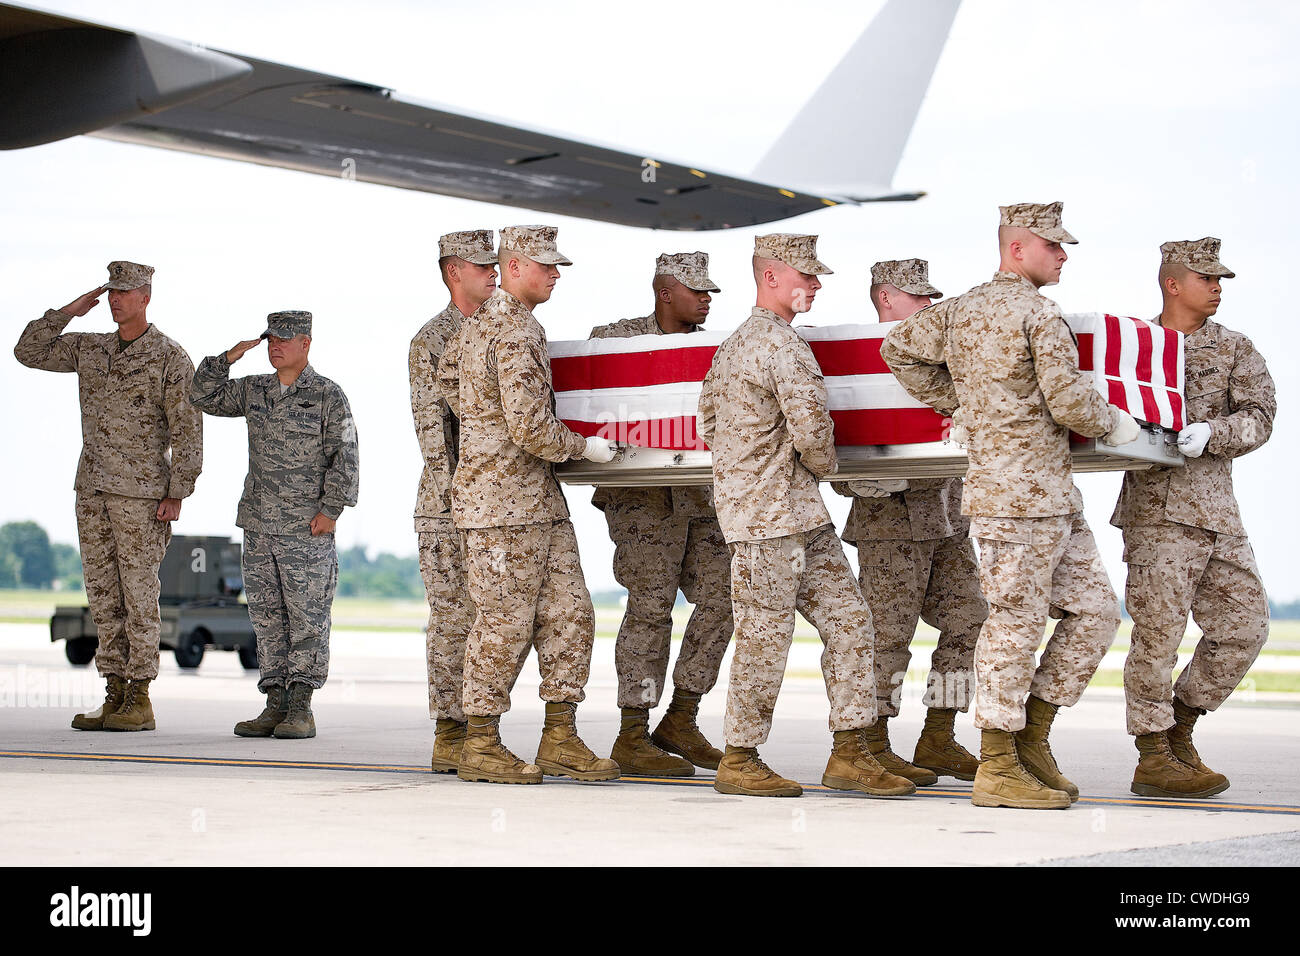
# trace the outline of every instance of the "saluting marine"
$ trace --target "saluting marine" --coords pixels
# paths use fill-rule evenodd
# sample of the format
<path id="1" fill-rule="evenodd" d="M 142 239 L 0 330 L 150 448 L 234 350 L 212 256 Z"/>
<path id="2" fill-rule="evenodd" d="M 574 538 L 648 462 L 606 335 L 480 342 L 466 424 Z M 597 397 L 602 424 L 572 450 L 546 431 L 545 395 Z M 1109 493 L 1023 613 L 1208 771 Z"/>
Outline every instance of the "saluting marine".
<path id="1" fill-rule="evenodd" d="M 192 494 L 202 467 L 202 418 L 187 399 L 193 365 L 186 351 L 145 318 L 152 291 L 153 266 L 115 260 L 108 265 L 109 281 L 26 326 L 13 353 L 28 368 L 78 374 L 83 443 L 75 483 L 78 532 L 87 599 L 98 632 L 97 669 L 106 682 L 106 699 L 99 709 L 73 718 L 75 730 L 154 731 L 156 724 L 148 687 L 158 673 L 161 624 L 159 567 L 171 538 L 171 522 L 179 517 L 182 500 Z M 107 290 L 116 333 L 62 333 L 72 318 L 86 315 Z"/>
<path id="2" fill-rule="evenodd" d="M 457 337 L 465 317 L 477 310 L 496 288 L 496 256 L 491 229 L 448 233 L 438 238 L 439 270 L 452 298 L 446 307 L 421 327 L 410 343 L 409 360 L 411 406 L 423 462 L 414 515 L 419 548 L 419 561 L 429 608 L 426 645 L 430 716 L 437 722 L 431 764 L 433 772 L 456 772 L 465 735 L 465 716 L 461 701 L 466 637 L 474 616 L 474 605 L 468 596 L 463 535 L 451 518 L 451 488 L 458 457 L 458 422 L 438 389 L 437 366 L 448 344 Z"/>
<path id="3" fill-rule="evenodd" d="M 260 677 L 258 688 L 268 698 L 259 716 L 236 724 L 234 734 L 247 737 L 314 738 L 316 729 L 311 703 L 313 692 L 323 686 L 328 676 L 330 616 L 338 569 L 334 530 L 343 509 L 357 504 L 359 480 L 358 435 L 346 396 L 337 384 L 316 372 L 307 361 L 312 337 L 312 314 L 304 311 L 285 311 L 268 314 L 266 331 L 258 338 L 241 342 L 226 352 L 205 358 L 195 374 L 190 393 L 191 402 L 209 415 L 247 418 L 249 468 L 235 523 L 244 530 L 242 566 L 250 618 L 256 634 Z M 230 366 L 265 338 L 274 373 L 229 379 Z"/>
<path id="4" fill-rule="evenodd" d="M 841 539 L 858 547 L 860 588 L 871 609 L 875 635 L 875 679 L 879 719 L 866 736 L 881 766 L 922 786 L 934 784 L 943 775 L 973 781 L 979 762 L 954 737 L 955 714 L 970 707 L 974 647 L 988 610 L 980 591 L 978 570 L 969 536 L 969 521 L 961 515 L 961 478 L 923 479 L 838 482 L 831 485 L 837 492 L 855 496 Z M 911 656 L 909 648 L 919 619 L 940 631 L 924 694 L 928 713 L 911 764 L 891 751 L 887 720 L 898 715 L 901 687 Z M 920 259 L 878 261 L 871 268 L 870 298 L 881 322 L 902 321 L 943 296 L 929 281 L 928 262 Z"/>
<path id="5" fill-rule="evenodd" d="M 1119 607 L 1082 511 L 1082 499 L 1072 480 L 1069 430 L 1120 446 L 1138 437 L 1139 429 L 1129 413 L 1108 404 L 1078 367 L 1077 347 L 1057 305 L 1038 289 L 1057 282 L 1067 256 L 1061 244 L 1077 242 L 1063 227 L 1060 203 L 1001 206 L 999 237 L 1001 265 L 991 281 L 955 298 L 921 310 L 892 329 L 882 344 L 881 355 L 910 394 L 946 415 L 955 415 L 954 438 L 965 432 L 969 462 L 961 504 L 979 551 L 981 587 L 990 609 L 976 645 L 976 726 L 982 729 L 981 759 L 971 798 L 974 805 L 1064 809 L 1077 799 L 1078 788 L 1061 774 L 1046 740 L 1058 707 L 1076 704 L 1114 637 L 1119 621 Z M 1034 660 L 1049 616 L 1060 618 L 1036 668 Z"/>
<path id="6" fill-rule="evenodd" d="M 440 392 L 460 421 L 460 458 L 453 481 L 452 512 L 456 526 L 465 532 L 469 591 L 477 612 L 466 642 L 463 706 L 468 726 L 457 771 L 461 779 L 499 783 L 541 783 L 543 771 L 584 780 L 610 780 L 620 776 L 616 762 L 595 756 L 576 733 L 575 711 L 585 695 L 594 635 L 594 612 L 581 570 L 577 541 L 552 463 L 581 457 L 609 462 L 615 454 L 611 441 L 577 435 L 556 418 L 546 334 L 531 311 L 550 298 L 561 266 L 572 263 L 557 250 L 555 226 L 520 226 L 501 229 L 498 256 L 500 286 L 462 326 L 460 334 L 443 353 L 438 370 Z M 530 645 L 537 651 L 546 716 L 535 764 L 525 764 L 500 741 L 499 719 L 509 709 L 511 691 Z"/>
<path id="7" fill-rule="evenodd" d="M 1135 794 L 1203 798 L 1227 790 L 1229 779 L 1205 766 L 1192 743 L 1192 731 L 1198 717 L 1222 704 L 1249 670 L 1266 640 L 1269 626 L 1267 597 L 1239 511 L 1232 484 L 1232 460 L 1258 448 L 1269 439 L 1277 406 L 1274 385 L 1263 358 L 1246 336 L 1210 320 L 1219 308 L 1223 280 L 1235 276 L 1219 259 L 1220 240 L 1210 237 L 1162 244 L 1159 274 L 1163 305 L 1155 323 L 1184 333 L 1186 422 L 1177 442 L 1185 457 L 1184 467 L 1127 472 L 1111 522 L 1123 530 L 1127 565 L 1126 606 L 1134 624 L 1124 674 L 1128 732 L 1135 736 L 1140 756 L 1131 787 Z M 1171 692 L 1172 673 L 1190 613 L 1203 633 Z"/>
<path id="8" fill-rule="evenodd" d="M 614 648 L 621 727 L 611 754 L 623 774 L 691 776 L 696 766 L 715 770 L 723 754 L 702 735 L 696 723 L 700 699 L 714 687 L 733 627 L 729 588 L 730 557 L 712 502 L 712 488 L 693 486 L 633 488 L 598 486 L 591 503 L 604 512 L 615 548 L 613 567 L 616 580 L 628 590 L 627 605 Z M 655 300 L 653 313 L 593 328 L 591 338 L 690 333 L 703 326 L 709 312 L 712 293 L 720 291 L 708 275 L 708 255 L 702 252 L 659 255 L 652 284 Z M 652 736 L 649 732 L 649 710 L 658 705 L 664 690 L 671 642 L 673 608 L 679 588 L 694 607 L 685 629 L 673 675 L 674 689 L 669 707 Z"/>
<path id="9" fill-rule="evenodd" d="M 796 314 L 809 310 L 828 267 L 816 257 L 816 236 L 778 234 L 756 237 L 753 260 L 757 302 L 750 316 L 718 349 L 703 384 L 698 410 L 698 433 L 712 450 L 715 502 L 720 524 L 732 549 L 731 582 L 735 635 L 724 725 L 726 748 L 713 785 L 718 792 L 758 796 L 800 796 L 802 787 L 770 770 L 756 750 L 768 737 L 794 629 L 796 609 L 816 627 L 825 645 L 821 663 L 829 699 L 833 748 L 822 782 L 826 787 L 886 795 L 912 794 L 915 784 L 882 768 L 868 748 L 862 732 L 876 721 L 871 612 L 854 579 L 818 487 L 818 478 L 835 472 L 837 460 L 824 380 L 809 345 L 790 326 Z"/>

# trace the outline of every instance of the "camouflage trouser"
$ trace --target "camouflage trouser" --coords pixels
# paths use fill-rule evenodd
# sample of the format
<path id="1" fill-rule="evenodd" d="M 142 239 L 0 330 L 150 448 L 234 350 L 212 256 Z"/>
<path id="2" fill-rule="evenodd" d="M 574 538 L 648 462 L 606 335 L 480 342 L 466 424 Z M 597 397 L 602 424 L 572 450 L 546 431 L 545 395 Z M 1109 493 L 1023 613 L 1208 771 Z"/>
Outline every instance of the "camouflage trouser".
<path id="1" fill-rule="evenodd" d="M 161 622 L 159 603 L 159 567 L 171 538 L 171 523 L 157 520 L 158 499 L 129 497 L 99 491 L 91 492 L 77 491 L 75 508 L 86 595 L 97 628 L 99 644 L 95 659 L 98 673 L 136 680 L 152 680 L 158 675 Z"/>
<path id="2" fill-rule="evenodd" d="M 420 567 L 430 611 L 426 629 L 426 653 L 430 717 L 436 719 L 449 718 L 463 722 L 465 717 L 461 704 L 466 641 L 466 636 L 474 618 L 474 608 L 467 589 L 464 540 L 461 532 L 449 525 L 448 530 L 418 532 Z"/>
<path id="3" fill-rule="evenodd" d="M 834 731 L 863 728 L 875 722 L 877 714 L 873 672 L 873 635 L 871 611 L 864 600 L 832 526 L 828 525 L 809 532 L 734 545 L 731 570 L 732 596 L 736 630 L 724 725 L 725 741 L 732 746 L 755 747 L 767 741 L 793 635 L 796 610 L 815 626 L 824 644 L 821 665 L 830 704 L 830 729 Z"/>
<path id="4" fill-rule="evenodd" d="M 1125 559 L 1128 564 L 1126 604 L 1134 623 L 1124 674 L 1128 733 L 1136 735 L 1167 730 L 1174 722 L 1170 681 L 1190 612 L 1203 634 L 1189 663 L 1184 667 L 1172 692 L 1190 706 L 1214 711 L 1238 685 L 1256 659 L 1268 635 L 1269 617 L 1267 598 L 1248 539 L 1175 524 L 1125 528 Z"/>
<path id="5" fill-rule="evenodd" d="M 1025 700 L 1028 693 L 1061 707 L 1076 704 L 1113 640 L 1119 624 L 1119 606 L 1089 528 L 1081 512 L 1072 515 L 1034 518 L 972 517 L 970 534 L 978 546 L 982 589 L 989 606 L 989 616 L 980 632 L 975 655 L 977 689 L 975 726 L 980 729 L 1021 730 L 1025 724 Z M 1038 665 L 1034 662 L 1049 616 L 1059 619 Z"/>
<path id="6" fill-rule="evenodd" d="M 875 635 L 875 682 L 879 715 L 898 716 L 903 683 L 911 657 L 910 646 L 919 619 L 941 631 L 932 657 L 924 701 L 926 706 L 966 711 L 973 697 L 973 656 L 980 629 L 989 612 L 980 590 L 979 572 L 970 540 L 959 535 L 926 541 L 888 540 L 863 540 L 859 542 L 859 584 L 872 612 Z"/>
<path id="7" fill-rule="evenodd" d="M 510 710 L 510 693 L 530 646 L 536 648 L 541 679 L 539 697 L 548 702 L 582 702 L 589 672 L 594 636 L 594 610 L 582 573 L 574 529 L 568 518 L 552 522 L 465 530 L 469 592 L 477 612 L 467 639 L 462 704 L 466 715 L 495 716 Z"/>
<path id="8" fill-rule="evenodd" d="M 328 672 L 331 611 L 339 570 L 333 533 L 316 536 L 267 534 L 244 530 L 242 569 L 250 620 L 255 631 L 260 672 L 259 691 L 300 681 L 318 689 L 326 682 Z"/>
<path id="9" fill-rule="evenodd" d="M 652 708 L 658 705 L 664 689 L 671 646 L 672 612 L 678 589 L 695 605 L 687 625 L 672 676 L 676 688 L 703 695 L 714 688 L 732 631 L 732 612 L 730 596 L 730 556 L 716 517 L 695 517 L 642 507 L 626 507 L 611 502 L 605 509 L 611 539 L 616 543 L 613 565 L 615 579 L 628 590 L 627 606 L 616 640 L 615 662 L 619 685 L 617 701 L 620 707 Z"/>

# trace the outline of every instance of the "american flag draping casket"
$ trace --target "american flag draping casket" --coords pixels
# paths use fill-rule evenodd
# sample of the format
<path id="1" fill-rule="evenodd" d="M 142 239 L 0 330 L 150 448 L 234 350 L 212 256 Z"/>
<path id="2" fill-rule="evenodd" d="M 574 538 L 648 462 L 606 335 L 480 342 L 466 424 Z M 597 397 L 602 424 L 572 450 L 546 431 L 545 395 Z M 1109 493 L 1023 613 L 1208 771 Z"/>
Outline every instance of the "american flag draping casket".
<path id="1" fill-rule="evenodd" d="M 696 484 L 711 481 L 711 456 L 694 429 L 699 393 L 714 352 L 730 333 L 705 331 L 684 335 L 654 335 L 549 343 L 558 417 L 579 434 L 611 438 L 625 448 L 608 465 L 576 460 L 559 466 L 558 474 L 565 482 L 622 485 Z M 891 326 L 873 323 L 795 328 L 810 345 L 825 377 L 840 466 L 837 478 L 928 477 L 964 474 L 966 454 L 946 439 L 950 421 L 910 396 L 880 358 L 880 343 Z M 1139 439 L 1120 449 L 1075 436 L 1072 449 L 1076 471 L 1122 470 L 1183 463 L 1172 438 L 1184 424 L 1182 334 L 1138 319 L 1095 313 L 1065 316 L 1079 343 L 1081 369 L 1092 374 L 1099 393 L 1146 424 Z"/>

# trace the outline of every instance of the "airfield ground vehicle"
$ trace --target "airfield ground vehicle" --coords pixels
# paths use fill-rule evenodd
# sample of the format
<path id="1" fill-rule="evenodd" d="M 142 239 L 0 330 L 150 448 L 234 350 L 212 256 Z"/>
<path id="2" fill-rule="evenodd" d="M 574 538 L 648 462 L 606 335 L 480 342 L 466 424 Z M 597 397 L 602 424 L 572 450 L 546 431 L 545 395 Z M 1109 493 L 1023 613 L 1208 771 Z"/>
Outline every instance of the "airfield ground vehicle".
<path id="1" fill-rule="evenodd" d="M 238 652 L 241 663 L 246 669 L 257 669 L 256 639 L 248 615 L 247 605 L 238 599 L 243 589 L 240 545 L 223 536 L 174 536 L 160 568 L 161 647 L 172 650 L 179 666 L 188 669 L 198 668 L 208 647 Z M 91 663 L 98 643 L 97 630 L 88 606 L 63 605 L 57 607 L 50 621 L 51 641 L 66 640 L 65 656 L 75 665 Z"/>

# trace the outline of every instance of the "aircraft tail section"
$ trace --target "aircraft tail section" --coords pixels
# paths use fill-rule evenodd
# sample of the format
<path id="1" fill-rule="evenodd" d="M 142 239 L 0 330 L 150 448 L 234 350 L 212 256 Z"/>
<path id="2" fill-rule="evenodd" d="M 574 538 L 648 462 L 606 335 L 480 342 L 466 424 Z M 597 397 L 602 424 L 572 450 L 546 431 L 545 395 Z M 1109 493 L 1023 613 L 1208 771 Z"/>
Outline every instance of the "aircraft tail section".
<path id="1" fill-rule="evenodd" d="M 892 179 L 961 0 L 889 0 L 751 173 L 759 181 L 858 202 L 919 198 L 920 193 L 896 193 L 891 188 Z"/>

